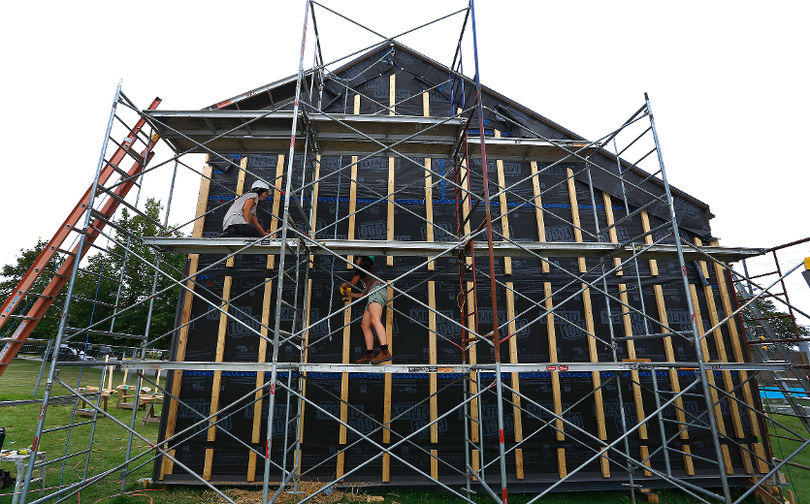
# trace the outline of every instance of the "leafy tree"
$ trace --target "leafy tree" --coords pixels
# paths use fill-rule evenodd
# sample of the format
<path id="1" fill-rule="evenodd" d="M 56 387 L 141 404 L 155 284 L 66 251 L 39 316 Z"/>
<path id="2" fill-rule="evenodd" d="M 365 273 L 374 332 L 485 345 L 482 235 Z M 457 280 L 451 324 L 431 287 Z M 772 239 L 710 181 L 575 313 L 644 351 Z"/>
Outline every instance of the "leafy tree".
<path id="1" fill-rule="evenodd" d="M 749 340 L 760 339 L 765 339 L 769 340 L 775 336 L 778 339 L 793 339 L 797 337 L 810 337 L 810 330 L 802 325 L 795 325 L 788 313 L 781 311 L 771 299 L 760 297 L 753 303 L 757 309 L 752 306 L 745 307 L 741 313 L 744 320 L 750 321 L 747 325 Z M 798 344 L 794 342 L 784 343 L 792 351 Z M 765 328 L 765 324 L 769 327 L 774 336 L 770 335 Z M 738 303 L 742 304 L 746 301 L 739 295 Z"/>
<path id="2" fill-rule="evenodd" d="M 29 249 L 21 249 L 15 264 L 5 264 L 0 271 L 0 303 L 5 302 L 13 293 L 15 288 L 46 246 L 47 242 L 40 239 L 35 246 Z M 60 311 L 64 301 L 64 293 L 60 293 L 50 309 L 46 313 L 33 332 L 31 337 L 45 339 L 56 334 L 60 318 Z M 59 266 L 56 260 L 51 260 L 46 267 L 44 272 L 29 291 L 29 295 L 25 296 L 17 306 L 15 313 L 19 315 L 25 315 L 28 309 L 38 298 L 34 294 L 41 292 L 42 290 L 52 278 L 52 274 Z M 16 324 L 6 323 L 1 334 L 6 337 L 10 337 L 12 328 L 16 328 Z"/>
<path id="3" fill-rule="evenodd" d="M 160 201 L 150 198 L 144 204 L 144 216 L 132 214 L 124 207 L 112 233 L 113 238 L 108 249 L 89 256 L 82 264 L 82 274 L 78 275 L 75 283 L 67 326 L 82 328 L 109 318 L 94 328 L 101 330 L 142 336 L 145 332 L 154 271 L 146 262 L 156 265 L 159 259 L 156 252 L 139 241 L 138 237 L 159 235 L 160 228 L 154 223 L 161 220 Z M 179 288 L 175 286 L 155 297 L 150 328 L 150 339 L 172 331 Z M 22 250 L 17 262 L 3 267 L 0 285 L 0 299 L 6 300 L 46 244 L 40 240 L 34 248 Z M 55 338 L 66 289 L 64 289 L 32 333 L 32 338 Z M 184 264 L 185 256 L 166 254 L 161 257 L 161 271 L 155 291 L 159 292 L 172 286 L 171 278 L 180 278 Z M 112 339 L 108 336 L 79 334 L 75 340 L 96 343 L 138 345 L 137 339 Z M 166 336 L 156 346 L 160 348 L 168 348 L 172 339 Z M 41 288 L 52 276 L 46 273 L 40 276 Z M 133 306 L 111 318 L 115 305 L 120 310 Z M 103 246 L 107 239 L 99 236 L 95 245 Z M 35 296 L 30 296 L 25 302 L 32 302 Z"/>

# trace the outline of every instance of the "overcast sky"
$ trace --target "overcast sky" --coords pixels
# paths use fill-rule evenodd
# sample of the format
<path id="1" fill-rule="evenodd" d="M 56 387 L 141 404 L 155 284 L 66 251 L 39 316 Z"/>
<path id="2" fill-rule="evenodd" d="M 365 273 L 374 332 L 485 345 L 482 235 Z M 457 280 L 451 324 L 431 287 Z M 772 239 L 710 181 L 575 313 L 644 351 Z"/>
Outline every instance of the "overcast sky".
<path id="1" fill-rule="evenodd" d="M 810 101 L 806 65 L 810 36 L 806 26 L 810 8 L 807 2 L 516 2 L 477 0 L 477 20 L 482 83 L 588 138 L 598 138 L 618 125 L 642 103 L 644 91 L 650 94 L 670 183 L 709 204 L 714 215 L 712 229 L 723 245 L 769 247 L 808 236 L 808 163 L 804 148 L 810 135 Z M 0 204 L 3 212 L 0 264 L 12 262 L 20 249 L 31 247 L 38 238 L 49 239 L 92 180 L 116 83 L 122 78 L 125 93 L 144 108 L 155 95 L 163 98 L 162 109 L 198 109 L 297 71 L 304 7 L 303 0 L 285 2 L 143 1 L 135 2 L 4 2 L 0 8 L 0 46 L 3 68 L 0 90 L 2 96 Z M 464 2 L 367 2 L 327 0 L 326 4 L 388 36 L 464 6 Z M 374 37 L 321 10 L 317 19 L 327 60 L 374 42 Z M 451 57 L 462 19 L 455 17 L 401 41 L 446 64 Z M 172 216 L 174 223 L 192 217 L 199 182 L 186 174 L 180 180 Z M 798 307 L 810 312 L 810 290 L 798 273 L 791 278 L 790 294 Z M 166 171 L 152 183 L 148 178 L 143 190 L 166 201 Z M 780 254 L 785 268 L 810 255 L 810 244 Z"/>

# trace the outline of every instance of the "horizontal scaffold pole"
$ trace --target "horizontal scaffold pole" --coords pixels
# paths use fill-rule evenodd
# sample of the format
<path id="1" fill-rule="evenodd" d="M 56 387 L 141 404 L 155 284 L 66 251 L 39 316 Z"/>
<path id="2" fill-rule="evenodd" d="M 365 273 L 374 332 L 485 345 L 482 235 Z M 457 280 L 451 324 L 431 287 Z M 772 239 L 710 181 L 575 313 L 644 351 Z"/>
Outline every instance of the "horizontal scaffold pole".
<path id="1" fill-rule="evenodd" d="M 647 247 L 642 252 L 639 247 L 631 245 L 624 246 L 605 242 L 555 242 L 521 241 L 519 245 L 505 241 L 493 242 L 495 257 L 526 257 L 531 258 L 539 255 L 545 257 L 608 257 L 629 258 L 635 255 L 647 259 L 676 259 L 678 249 L 672 244 L 663 244 Z M 356 255 L 429 257 L 450 249 L 462 249 L 467 246 L 467 241 L 397 241 L 375 240 L 318 239 L 312 242 L 318 244 L 309 252 L 315 255 Z M 145 245 L 155 246 L 167 253 L 198 254 L 231 254 L 235 253 L 257 255 L 279 254 L 282 250 L 282 241 L 276 238 L 267 238 L 258 241 L 254 238 L 199 238 L 143 237 Z M 721 262 L 733 262 L 763 254 L 767 250 L 762 248 L 730 247 L 697 247 L 701 252 L 685 249 L 683 253 L 686 259 L 697 260 L 708 254 Z M 474 245 L 476 252 L 484 253 L 488 248 L 486 243 L 477 241 Z M 298 238 L 289 238 L 287 242 L 287 249 L 294 249 L 298 244 Z"/>

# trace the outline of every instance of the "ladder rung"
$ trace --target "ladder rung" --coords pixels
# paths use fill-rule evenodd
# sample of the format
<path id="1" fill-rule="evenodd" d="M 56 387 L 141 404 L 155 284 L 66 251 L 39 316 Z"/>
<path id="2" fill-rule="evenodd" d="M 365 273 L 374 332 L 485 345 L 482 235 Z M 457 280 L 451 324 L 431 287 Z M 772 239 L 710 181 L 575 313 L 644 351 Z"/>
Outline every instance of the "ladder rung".
<path id="1" fill-rule="evenodd" d="M 38 318 L 32 317 L 25 315 L 9 314 L 7 317 L 16 319 L 33 321 L 34 320 L 39 320 Z"/>
<path id="2" fill-rule="evenodd" d="M 56 250 L 57 252 L 72 256 L 75 256 L 76 254 L 74 252 L 60 248 L 57 248 Z"/>

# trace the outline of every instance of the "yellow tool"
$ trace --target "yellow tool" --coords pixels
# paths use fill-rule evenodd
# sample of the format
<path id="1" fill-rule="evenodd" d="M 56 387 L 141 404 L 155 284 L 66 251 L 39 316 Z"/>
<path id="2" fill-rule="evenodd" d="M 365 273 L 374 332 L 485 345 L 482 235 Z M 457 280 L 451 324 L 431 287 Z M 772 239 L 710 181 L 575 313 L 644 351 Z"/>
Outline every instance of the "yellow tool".
<path id="1" fill-rule="evenodd" d="M 350 289 L 351 291 L 351 286 L 347 285 L 341 285 L 340 290 L 340 292 L 342 296 L 344 301 L 347 301 L 345 302 L 351 301 L 351 296 L 349 295 Z"/>

